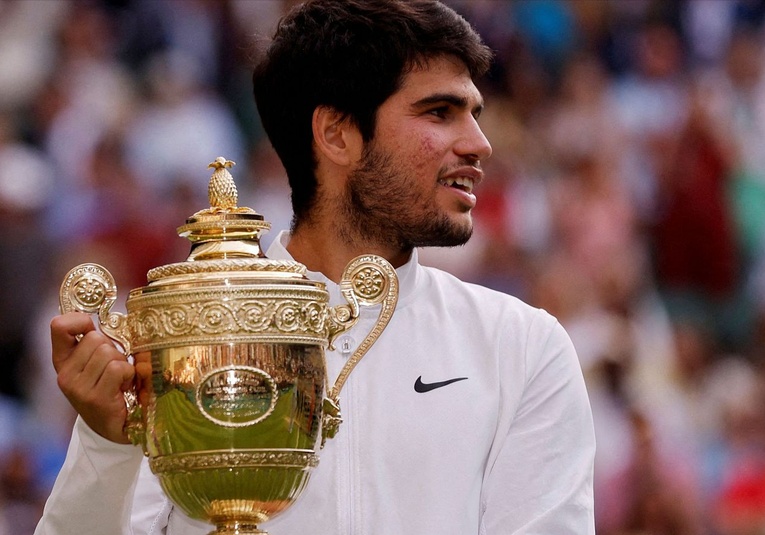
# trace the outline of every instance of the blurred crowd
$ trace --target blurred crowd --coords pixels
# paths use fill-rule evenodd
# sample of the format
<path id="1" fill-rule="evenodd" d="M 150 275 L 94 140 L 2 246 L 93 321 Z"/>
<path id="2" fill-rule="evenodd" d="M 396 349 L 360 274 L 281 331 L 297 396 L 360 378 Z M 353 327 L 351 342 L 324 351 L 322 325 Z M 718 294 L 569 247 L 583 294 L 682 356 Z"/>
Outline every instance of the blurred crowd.
<path id="1" fill-rule="evenodd" d="M 421 251 L 421 261 L 523 299 L 556 315 L 576 344 L 591 398 L 598 442 L 595 484 L 598 535 L 765 535 L 765 3 L 761 0 L 450 0 L 474 24 L 497 55 L 495 66 L 481 86 L 488 103 L 481 122 L 495 150 L 478 193 L 475 237 L 463 248 Z M 288 228 L 291 217 L 286 178 L 260 127 L 250 92 L 250 74 L 258 43 L 266 38 L 291 0 L 0 0 L 0 534 L 30 535 L 63 459 L 74 415 L 58 389 L 50 361 L 49 322 L 58 309 L 58 288 L 68 269 L 83 261 L 102 263 L 116 276 L 122 306 L 128 290 L 145 284 L 148 268 L 185 259 L 189 246 L 174 230 L 207 203 L 208 162 L 221 155 L 234 160 L 241 203 L 266 215 L 276 229 Z"/>

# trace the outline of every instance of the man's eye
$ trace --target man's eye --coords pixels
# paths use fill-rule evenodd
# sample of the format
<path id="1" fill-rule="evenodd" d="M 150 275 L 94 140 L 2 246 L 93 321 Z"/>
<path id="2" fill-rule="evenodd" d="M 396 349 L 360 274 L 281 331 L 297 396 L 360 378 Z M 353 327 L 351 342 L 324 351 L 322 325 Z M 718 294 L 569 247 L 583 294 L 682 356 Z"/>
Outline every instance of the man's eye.
<path id="1" fill-rule="evenodd" d="M 437 117 L 441 118 L 445 118 L 447 116 L 448 112 L 449 111 L 447 106 L 444 106 L 436 108 L 430 110 L 429 113 L 430 114 Z"/>

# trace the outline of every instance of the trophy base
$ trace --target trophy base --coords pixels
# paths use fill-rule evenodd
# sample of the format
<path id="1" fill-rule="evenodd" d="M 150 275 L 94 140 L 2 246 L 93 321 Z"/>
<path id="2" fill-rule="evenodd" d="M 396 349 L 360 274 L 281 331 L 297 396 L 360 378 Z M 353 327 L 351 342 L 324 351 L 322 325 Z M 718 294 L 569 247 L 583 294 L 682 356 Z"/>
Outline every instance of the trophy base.
<path id="1" fill-rule="evenodd" d="M 243 523 L 235 521 L 218 524 L 216 530 L 209 533 L 208 535 L 268 535 L 267 531 L 260 530 L 255 524 Z"/>

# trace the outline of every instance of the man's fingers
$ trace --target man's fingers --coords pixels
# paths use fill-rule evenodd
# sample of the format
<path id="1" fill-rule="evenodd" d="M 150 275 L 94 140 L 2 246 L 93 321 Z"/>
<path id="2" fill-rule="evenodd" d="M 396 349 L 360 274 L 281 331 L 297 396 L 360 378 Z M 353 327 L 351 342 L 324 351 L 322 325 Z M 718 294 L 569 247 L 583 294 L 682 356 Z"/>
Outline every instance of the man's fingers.
<path id="1" fill-rule="evenodd" d="M 134 367 L 108 337 L 95 329 L 91 317 L 82 313 L 67 313 L 51 320 L 52 360 L 56 369 L 59 387 L 75 409 L 92 430 L 110 440 L 123 443 L 127 441 L 123 431 L 126 409 L 123 393 L 132 384 L 135 373 Z"/>
<path id="2" fill-rule="evenodd" d="M 103 375 L 110 370 L 109 379 L 115 373 L 115 369 L 109 369 L 113 362 L 125 362 L 129 367 L 133 367 L 128 364 L 126 358 L 110 341 L 99 336 L 95 341 L 95 345 L 91 350 L 90 347 L 83 348 L 90 351 L 91 355 L 85 363 L 82 372 L 83 376 L 89 379 L 94 385 L 101 380 Z M 95 334 L 90 334 L 80 343 L 90 343 L 92 339 L 96 338 Z"/>
<path id="3" fill-rule="evenodd" d="M 57 316 L 52 319 L 50 324 L 54 365 L 56 360 L 65 358 L 78 342 L 77 337 L 86 334 L 91 331 L 95 330 L 92 320 L 89 315 L 77 312 L 71 312 L 66 314 Z"/>
<path id="4" fill-rule="evenodd" d="M 110 354 L 112 359 L 122 355 L 114 346 L 109 339 L 97 331 L 91 329 L 83 338 L 68 349 L 61 349 L 58 351 L 53 351 L 52 358 L 54 367 L 58 373 L 63 373 L 66 375 L 72 375 L 81 373 L 89 362 L 95 352 L 100 350 Z"/>
<path id="5" fill-rule="evenodd" d="M 107 380 L 106 384 L 113 386 L 118 379 L 117 385 L 121 384 L 125 375 L 134 373 L 132 370 L 133 366 L 127 362 L 126 357 L 104 336 L 96 332 L 90 332 L 83 339 L 64 361 L 57 368 L 59 375 L 59 385 L 65 392 L 79 392 L 83 395 L 87 395 L 89 389 L 95 388 L 100 381 Z M 124 363 L 125 367 L 119 366 L 110 369 L 113 363 Z M 115 373 L 118 375 L 117 379 L 113 378 Z"/>
<path id="6" fill-rule="evenodd" d="M 125 390 L 125 386 L 131 385 L 135 374 L 135 369 L 131 364 L 124 360 L 111 360 L 104 366 L 103 371 L 93 387 L 95 398 L 102 398 L 100 397 L 108 398 L 117 397 L 122 404 L 122 394 Z"/>

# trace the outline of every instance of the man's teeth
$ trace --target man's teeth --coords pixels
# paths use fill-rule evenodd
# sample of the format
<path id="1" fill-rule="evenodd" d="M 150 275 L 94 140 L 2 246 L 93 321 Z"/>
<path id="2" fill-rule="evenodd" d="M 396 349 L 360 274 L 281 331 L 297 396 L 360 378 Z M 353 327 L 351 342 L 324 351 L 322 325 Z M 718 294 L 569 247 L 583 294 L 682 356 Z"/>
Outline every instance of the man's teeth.
<path id="1" fill-rule="evenodd" d="M 452 178 L 447 178 L 440 181 L 443 184 L 447 186 L 452 187 L 458 186 L 465 190 L 466 192 L 471 193 L 473 188 L 473 179 L 466 177 L 454 177 Z"/>

